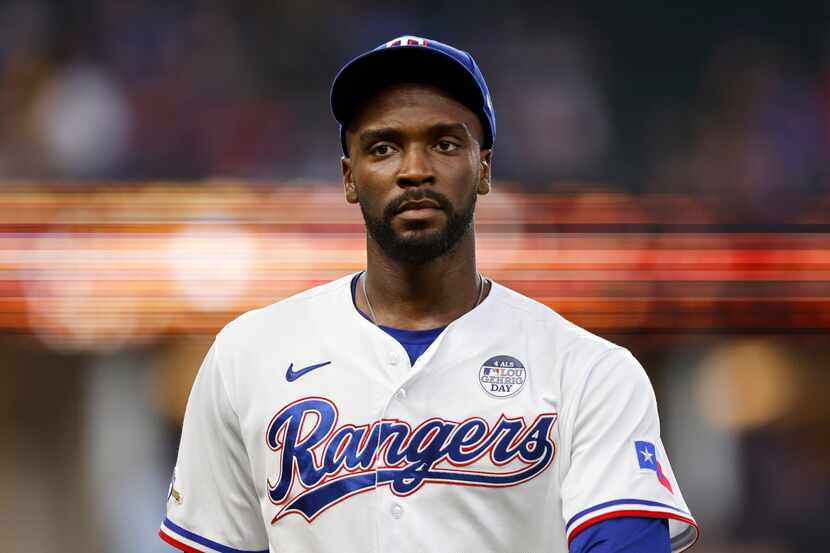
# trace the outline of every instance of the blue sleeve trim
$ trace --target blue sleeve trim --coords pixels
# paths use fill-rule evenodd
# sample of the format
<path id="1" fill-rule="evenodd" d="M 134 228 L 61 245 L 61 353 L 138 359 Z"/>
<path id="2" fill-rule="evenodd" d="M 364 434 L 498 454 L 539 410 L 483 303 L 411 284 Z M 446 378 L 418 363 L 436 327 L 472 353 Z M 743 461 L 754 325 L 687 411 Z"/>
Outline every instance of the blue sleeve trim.
<path id="1" fill-rule="evenodd" d="M 187 530 L 175 524 L 166 517 L 163 524 L 172 531 L 192 541 L 213 549 L 222 553 L 269 553 L 269 549 L 254 551 L 248 551 L 232 548 L 205 538 Z"/>
<path id="2" fill-rule="evenodd" d="M 572 541 L 569 547 L 569 553 L 671 553 L 671 543 L 667 519 L 661 519 L 630 517 L 623 517 L 601 521 L 582 532 Z"/>

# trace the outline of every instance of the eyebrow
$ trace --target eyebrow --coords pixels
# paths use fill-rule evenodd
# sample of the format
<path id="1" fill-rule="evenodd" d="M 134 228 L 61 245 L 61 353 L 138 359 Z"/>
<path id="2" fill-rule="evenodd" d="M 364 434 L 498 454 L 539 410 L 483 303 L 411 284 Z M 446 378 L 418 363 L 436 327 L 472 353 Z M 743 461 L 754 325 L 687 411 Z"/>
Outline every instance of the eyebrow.
<path id="1" fill-rule="evenodd" d="M 393 127 L 382 127 L 378 128 L 370 128 L 360 133 L 358 138 L 361 145 L 366 146 L 381 141 L 393 141 L 399 138 L 403 134 L 400 129 Z M 473 137 L 464 123 L 436 123 L 424 129 L 424 132 L 432 136 L 449 134 L 454 135 L 461 135 L 465 137 Z"/>

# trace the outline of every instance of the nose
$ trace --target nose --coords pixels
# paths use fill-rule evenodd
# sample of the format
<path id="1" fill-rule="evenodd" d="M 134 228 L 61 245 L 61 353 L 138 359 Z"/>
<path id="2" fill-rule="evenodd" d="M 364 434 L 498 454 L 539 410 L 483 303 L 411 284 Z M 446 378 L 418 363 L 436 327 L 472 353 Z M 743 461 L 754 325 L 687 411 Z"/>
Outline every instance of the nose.
<path id="1" fill-rule="evenodd" d="M 398 186 L 405 187 L 420 186 L 426 184 L 433 184 L 435 181 L 435 176 L 428 149 L 419 145 L 413 144 L 405 149 L 397 177 Z"/>

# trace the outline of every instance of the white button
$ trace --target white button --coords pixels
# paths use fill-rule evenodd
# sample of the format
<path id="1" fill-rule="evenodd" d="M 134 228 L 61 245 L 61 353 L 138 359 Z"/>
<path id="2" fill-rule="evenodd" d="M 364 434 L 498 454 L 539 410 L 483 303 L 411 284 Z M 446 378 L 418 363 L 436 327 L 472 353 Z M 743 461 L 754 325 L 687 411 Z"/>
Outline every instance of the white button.
<path id="1" fill-rule="evenodd" d="M 401 388 L 396 392 L 396 396 L 399 400 L 403 400 L 405 399 L 407 394 L 405 389 Z"/>
<path id="2" fill-rule="evenodd" d="M 389 364 L 393 365 L 397 365 L 399 361 L 399 356 L 397 352 L 391 351 L 388 355 L 388 360 Z"/>
<path id="3" fill-rule="evenodd" d="M 403 513 L 403 509 L 401 505 L 394 503 L 391 508 L 390 511 L 392 517 L 396 519 L 400 519 L 401 518 Z"/>

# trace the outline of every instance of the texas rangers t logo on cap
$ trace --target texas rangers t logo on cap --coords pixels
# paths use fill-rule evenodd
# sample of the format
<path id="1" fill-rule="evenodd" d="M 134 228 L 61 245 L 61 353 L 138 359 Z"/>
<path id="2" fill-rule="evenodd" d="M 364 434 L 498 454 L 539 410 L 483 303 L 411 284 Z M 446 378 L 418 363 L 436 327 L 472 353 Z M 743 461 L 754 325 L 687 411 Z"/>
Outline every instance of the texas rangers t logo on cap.
<path id="1" fill-rule="evenodd" d="M 391 47 L 402 46 L 422 46 L 424 47 L 429 46 L 427 40 L 419 37 L 405 35 L 389 41 L 385 44 L 387 48 Z"/>
<path id="2" fill-rule="evenodd" d="M 635 448 L 640 469 L 650 470 L 655 472 L 661 485 L 665 487 L 669 492 L 673 494 L 673 490 L 670 482 L 663 472 L 662 467 L 657 458 L 657 452 L 654 444 L 646 441 L 635 441 Z"/>

